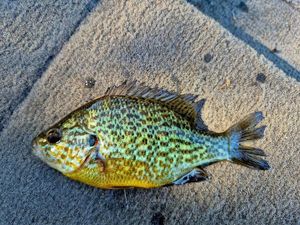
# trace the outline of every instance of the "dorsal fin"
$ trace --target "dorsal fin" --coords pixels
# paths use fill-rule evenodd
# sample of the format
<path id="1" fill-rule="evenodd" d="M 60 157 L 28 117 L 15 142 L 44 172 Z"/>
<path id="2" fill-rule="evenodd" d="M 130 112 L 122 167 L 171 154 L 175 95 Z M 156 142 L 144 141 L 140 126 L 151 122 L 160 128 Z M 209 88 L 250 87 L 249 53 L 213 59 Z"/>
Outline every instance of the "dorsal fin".
<path id="1" fill-rule="evenodd" d="M 153 88 L 147 86 L 143 83 L 138 84 L 135 80 L 130 82 L 126 81 L 118 86 L 114 85 L 106 90 L 105 95 L 112 96 L 120 95 L 136 97 L 145 98 L 155 100 L 160 102 L 181 115 L 187 118 L 191 121 L 192 125 L 196 125 L 195 124 L 197 113 L 196 108 L 197 102 L 196 104 L 195 99 L 199 96 L 195 95 L 189 94 L 180 95 L 173 92 L 167 91 L 156 86 Z"/>

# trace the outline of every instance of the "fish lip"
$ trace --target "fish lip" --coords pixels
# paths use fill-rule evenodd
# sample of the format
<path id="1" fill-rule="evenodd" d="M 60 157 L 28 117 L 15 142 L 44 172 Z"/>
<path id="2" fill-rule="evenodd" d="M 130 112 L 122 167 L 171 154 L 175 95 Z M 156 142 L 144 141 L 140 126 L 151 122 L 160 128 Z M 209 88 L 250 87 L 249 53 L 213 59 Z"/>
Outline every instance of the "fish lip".
<path id="1" fill-rule="evenodd" d="M 39 150 L 38 146 L 36 142 L 36 138 L 35 137 L 32 141 L 32 151 L 33 155 L 34 155 L 40 158 L 41 153 L 40 155 L 40 148 Z"/>
<path id="2" fill-rule="evenodd" d="M 33 138 L 31 142 L 31 146 L 34 148 L 36 145 L 36 139 L 38 138 L 34 137 L 36 138 Z"/>
<path id="3" fill-rule="evenodd" d="M 31 143 L 32 149 L 32 153 L 36 156 L 40 158 L 42 157 L 41 151 L 42 151 L 40 147 L 39 148 L 38 139 L 43 138 L 43 133 L 40 134 L 34 138 L 32 139 Z"/>

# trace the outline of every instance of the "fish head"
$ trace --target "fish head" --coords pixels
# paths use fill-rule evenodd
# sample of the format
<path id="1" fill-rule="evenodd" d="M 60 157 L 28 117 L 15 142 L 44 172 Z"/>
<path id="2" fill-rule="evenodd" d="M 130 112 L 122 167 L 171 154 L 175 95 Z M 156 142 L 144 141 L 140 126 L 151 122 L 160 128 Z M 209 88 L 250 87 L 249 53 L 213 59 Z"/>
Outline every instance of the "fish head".
<path id="1" fill-rule="evenodd" d="M 51 167 L 58 170 L 64 174 L 73 172 L 81 167 L 87 160 L 95 152 L 97 143 L 97 137 L 92 131 L 88 130 L 87 123 L 84 115 L 78 113 L 71 116 L 67 119 L 65 119 L 61 122 L 59 122 L 37 136 L 32 142 L 33 150 L 33 154 L 35 155 Z"/>

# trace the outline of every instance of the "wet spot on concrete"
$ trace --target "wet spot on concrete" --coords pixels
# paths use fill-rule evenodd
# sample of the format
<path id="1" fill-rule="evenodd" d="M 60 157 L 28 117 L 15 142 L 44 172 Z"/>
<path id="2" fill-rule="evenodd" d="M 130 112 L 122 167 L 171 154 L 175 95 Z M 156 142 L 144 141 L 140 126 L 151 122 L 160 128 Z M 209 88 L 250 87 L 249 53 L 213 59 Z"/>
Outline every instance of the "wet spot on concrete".
<path id="1" fill-rule="evenodd" d="M 276 47 L 272 49 L 271 52 L 274 53 L 279 53 L 280 52 Z"/>
<path id="2" fill-rule="evenodd" d="M 261 83 L 265 83 L 266 79 L 266 76 L 262 73 L 258 73 L 256 77 L 256 81 Z"/>
<path id="3" fill-rule="evenodd" d="M 245 2 L 241 1 L 237 7 L 243 12 L 248 13 L 249 11 L 249 9 Z"/>
<path id="4" fill-rule="evenodd" d="M 155 213 L 152 217 L 151 222 L 152 225 L 164 225 L 165 219 L 164 215 L 162 213 L 158 212 L 159 213 Z"/>
<path id="5" fill-rule="evenodd" d="M 93 78 L 87 78 L 85 81 L 85 87 L 88 88 L 93 88 L 96 82 L 97 81 Z"/>
<path id="6" fill-rule="evenodd" d="M 226 48 L 228 48 L 230 44 L 230 40 L 225 40 Z"/>
<path id="7" fill-rule="evenodd" d="M 125 78 L 129 78 L 130 77 L 130 73 L 128 69 L 124 68 L 123 69 L 122 74 Z"/>
<path id="8" fill-rule="evenodd" d="M 204 55 L 204 61 L 207 63 L 211 62 L 211 61 L 213 58 L 212 54 L 208 53 Z"/>
<path id="9" fill-rule="evenodd" d="M 247 217 L 245 213 L 242 213 L 241 218 L 243 219 L 247 219 Z"/>

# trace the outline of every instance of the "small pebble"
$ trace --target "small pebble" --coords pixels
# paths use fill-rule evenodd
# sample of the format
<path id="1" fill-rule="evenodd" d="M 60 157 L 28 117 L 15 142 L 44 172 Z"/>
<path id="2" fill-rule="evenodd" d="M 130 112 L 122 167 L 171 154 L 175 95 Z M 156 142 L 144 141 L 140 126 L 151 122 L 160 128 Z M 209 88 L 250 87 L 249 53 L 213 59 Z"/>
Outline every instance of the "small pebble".
<path id="1" fill-rule="evenodd" d="M 257 73 L 256 80 L 256 81 L 261 83 L 265 83 L 266 79 L 266 77 L 263 73 L 259 73 L 258 75 Z"/>
<path id="2" fill-rule="evenodd" d="M 158 212 L 159 213 L 155 213 L 152 218 L 151 220 L 151 224 L 154 225 L 164 225 L 165 219 L 165 218 L 162 213 Z"/>
<path id="3" fill-rule="evenodd" d="M 85 87 L 88 88 L 93 88 L 96 82 L 97 81 L 93 78 L 89 78 L 85 80 Z"/>
<path id="4" fill-rule="evenodd" d="M 122 72 L 125 78 L 129 78 L 130 76 L 130 72 L 126 69 L 125 68 Z"/>
<path id="5" fill-rule="evenodd" d="M 204 61 L 207 63 L 211 62 L 211 61 L 213 58 L 213 56 L 209 53 L 208 53 L 204 55 Z"/>
<path id="6" fill-rule="evenodd" d="M 232 83 L 230 79 L 228 78 L 226 78 L 223 83 L 220 87 L 221 90 L 222 88 L 222 90 L 230 88 L 230 87 Z"/>
<path id="7" fill-rule="evenodd" d="M 237 7 L 242 11 L 248 13 L 249 9 L 245 2 L 241 1 Z"/>

